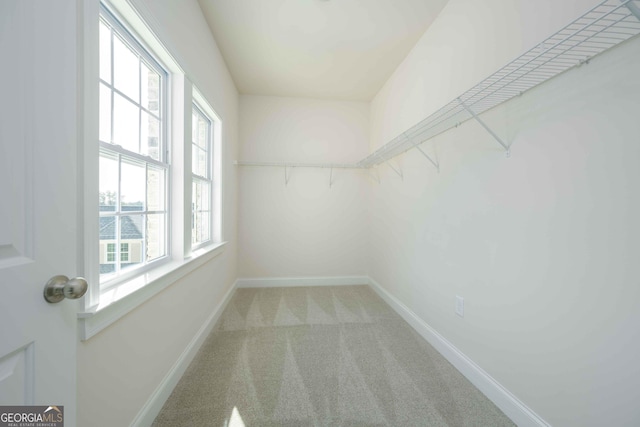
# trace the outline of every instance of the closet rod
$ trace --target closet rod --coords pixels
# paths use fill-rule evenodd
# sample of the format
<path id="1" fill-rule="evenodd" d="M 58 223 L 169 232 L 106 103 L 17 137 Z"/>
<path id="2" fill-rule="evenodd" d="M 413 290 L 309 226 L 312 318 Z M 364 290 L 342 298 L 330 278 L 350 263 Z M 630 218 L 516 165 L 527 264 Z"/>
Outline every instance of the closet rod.
<path id="1" fill-rule="evenodd" d="M 235 161 L 234 164 L 238 166 L 268 167 L 282 167 L 291 168 L 295 167 L 308 168 L 337 169 L 363 169 L 363 168 L 354 163 L 315 163 L 293 162 L 263 162 L 241 161 Z"/>

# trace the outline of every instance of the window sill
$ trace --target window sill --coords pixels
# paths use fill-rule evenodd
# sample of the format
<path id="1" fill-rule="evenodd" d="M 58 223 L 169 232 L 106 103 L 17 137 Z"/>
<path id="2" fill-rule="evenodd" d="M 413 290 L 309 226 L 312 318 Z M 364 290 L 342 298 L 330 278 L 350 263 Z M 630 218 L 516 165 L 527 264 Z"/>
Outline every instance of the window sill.
<path id="1" fill-rule="evenodd" d="M 87 340 L 115 322 L 134 309 L 147 301 L 164 289 L 217 256 L 224 252 L 227 242 L 221 242 L 197 250 L 189 257 L 182 261 L 173 261 L 111 288 L 101 293 L 99 305 L 91 310 L 78 313 L 81 340 Z"/>

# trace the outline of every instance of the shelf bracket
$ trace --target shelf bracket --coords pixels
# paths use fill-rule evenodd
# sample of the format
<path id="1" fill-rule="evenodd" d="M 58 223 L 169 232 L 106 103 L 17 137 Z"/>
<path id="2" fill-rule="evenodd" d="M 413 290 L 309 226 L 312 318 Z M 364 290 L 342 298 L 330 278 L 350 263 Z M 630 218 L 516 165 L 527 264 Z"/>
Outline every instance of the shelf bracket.
<path id="1" fill-rule="evenodd" d="M 402 172 L 397 169 L 390 163 L 389 159 L 385 159 L 378 155 L 378 157 L 381 161 L 389 166 L 394 172 L 400 176 L 401 180 L 403 180 L 403 176 Z"/>
<path id="2" fill-rule="evenodd" d="M 632 1 L 634 0 L 621 0 L 622 3 L 625 3 L 625 5 L 636 18 L 640 21 L 640 8 Z"/>
<path id="3" fill-rule="evenodd" d="M 435 162 L 422 148 L 417 145 L 415 145 L 415 148 L 417 148 L 419 152 L 425 156 L 429 162 L 431 162 L 436 169 L 439 174 L 440 170 L 439 163 Z"/>
<path id="4" fill-rule="evenodd" d="M 388 159 L 386 162 L 386 164 L 400 176 L 401 180 L 403 180 L 403 175 L 401 170 L 399 170 L 395 167 L 392 164 Z"/>
<path id="5" fill-rule="evenodd" d="M 369 176 L 373 178 L 379 185 L 381 181 L 380 180 L 379 172 L 377 167 L 370 167 L 372 168 L 368 168 L 367 167 Z M 371 173 L 374 169 L 375 171 L 375 175 Z"/>
<path id="6" fill-rule="evenodd" d="M 289 167 L 285 165 L 284 167 L 285 177 L 285 186 L 287 186 L 290 179 L 290 172 L 289 174 L 288 169 Z"/>
<path id="7" fill-rule="evenodd" d="M 474 111 L 469 108 L 459 97 L 458 100 L 459 103 L 467 112 L 471 114 L 476 121 L 489 133 L 493 136 L 496 140 L 505 150 L 507 158 L 508 156 L 509 158 L 511 154 L 509 146 L 503 142 L 501 138 L 494 132 L 476 115 Z"/>
<path id="8" fill-rule="evenodd" d="M 435 167 L 439 174 L 440 170 L 439 163 L 437 162 L 422 149 L 418 143 L 413 143 L 410 138 L 405 134 L 407 133 L 403 133 L 404 136 L 412 145 L 414 147 Z"/>
<path id="9" fill-rule="evenodd" d="M 333 180 L 332 178 L 333 174 L 333 168 L 330 168 L 329 187 L 330 188 L 332 188 Z"/>

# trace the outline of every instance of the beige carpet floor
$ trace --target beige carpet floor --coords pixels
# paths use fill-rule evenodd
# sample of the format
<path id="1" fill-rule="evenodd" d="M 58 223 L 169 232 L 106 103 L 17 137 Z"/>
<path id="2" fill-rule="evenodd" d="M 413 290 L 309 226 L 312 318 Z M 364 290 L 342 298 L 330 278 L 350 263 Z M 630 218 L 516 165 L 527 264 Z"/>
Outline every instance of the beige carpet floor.
<path id="1" fill-rule="evenodd" d="M 342 286 L 338 287 L 318 287 L 238 289 L 212 332 L 155 420 L 154 426 L 426 426 L 514 426 L 504 414 L 437 352 L 367 286 Z"/>

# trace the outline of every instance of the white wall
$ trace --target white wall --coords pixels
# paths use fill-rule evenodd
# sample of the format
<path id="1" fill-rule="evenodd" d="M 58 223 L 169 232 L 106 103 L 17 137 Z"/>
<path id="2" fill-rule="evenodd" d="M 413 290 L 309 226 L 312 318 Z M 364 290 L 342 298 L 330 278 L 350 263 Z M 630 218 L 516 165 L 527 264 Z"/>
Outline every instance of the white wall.
<path id="1" fill-rule="evenodd" d="M 223 122 L 224 228 L 225 237 L 229 242 L 224 253 L 193 272 L 97 335 L 78 345 L 78 426 L 122 426 L 129 425 L 167 373 L 233 284 L 236 277 L 237 192 L 236 175 L 233 161 L 237 156 L 237 92 L 198 5 L 196 0 L 176 2 L 169 0 L 136 0 L 132 1 L 159 36 L 218 114 Z"/>
<path id="2" fill-rule="evenodd" d="M 258 167 L 239 167 L 239 245 L 238 276 L 244 278 L 334 276 L 366 274 L 366 245 L 367 234 L 366 211 L 367 175 L 361 171 L 337 169 L 333 170 L 333 186 L 329 187 L 331 170 L 299 168 L 289 170 L 290 180 L 286 186 L 284 168 Z M 350 163 L 357 161 L 366 155 L 368 148 L 368 104 L 363 102 L 331 101 L 300 98 L 285 98 L 242 95 L 240 99 L 240 159 L 245 161 Z"/>
<path id="3" fill-rule="evenodd" d="M 640 267 L 636 258 L 640 251 L 640 194 L 638 97 L 640 93 L 640 39 L 635 39 L 483 115 L 485 120 L 512 145 L 512 157 L 507 160 L 500 146 L 477 123 L 467 122 L 424 145 L 437 154 L 442 168 L 439 175 L 415 149 L 398 159 L 404 171 L 404 182 L 388 168 L 382 168 L 382 183 L 371 186 L 371 249 L 370 276 L 463 352 L 545 420 L 559 426 L 639 425 L 640 421 L 639 393 L 640 373 L 637 362 L 640 357 Z M 514 56 L 549 35 L 551 31 L 596 4 L 592 1 L 566 1 L 451 0 L 427 33 L 373 101 L 371 111 L 372 147 L 381 145 L 491 73 Z M 454 295 L 465 297 L 465 317 L 454 315 Z"/>

